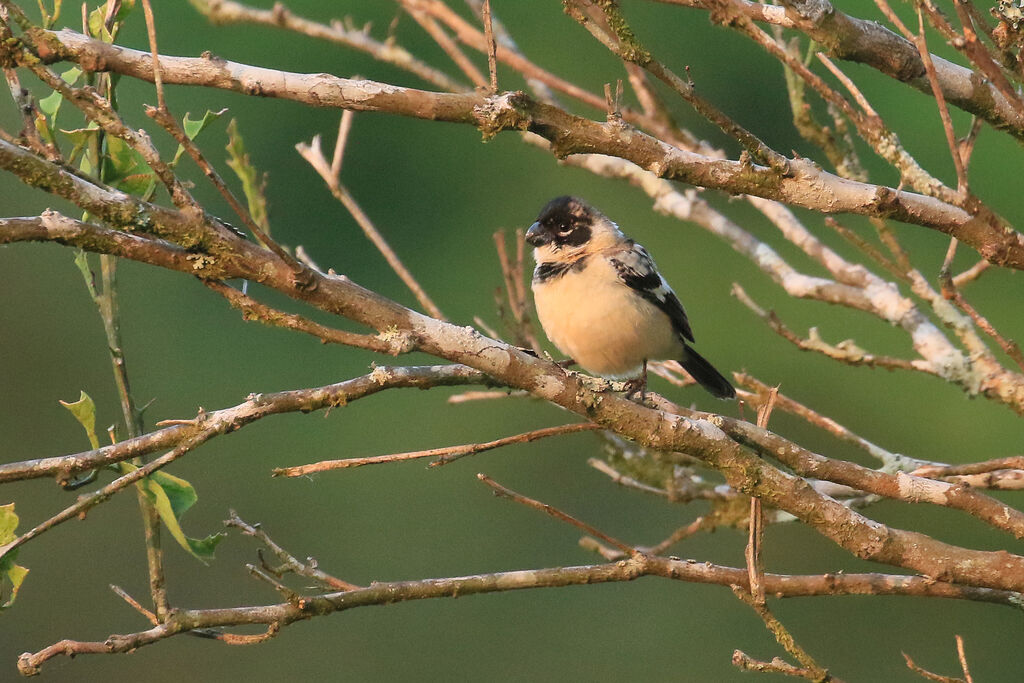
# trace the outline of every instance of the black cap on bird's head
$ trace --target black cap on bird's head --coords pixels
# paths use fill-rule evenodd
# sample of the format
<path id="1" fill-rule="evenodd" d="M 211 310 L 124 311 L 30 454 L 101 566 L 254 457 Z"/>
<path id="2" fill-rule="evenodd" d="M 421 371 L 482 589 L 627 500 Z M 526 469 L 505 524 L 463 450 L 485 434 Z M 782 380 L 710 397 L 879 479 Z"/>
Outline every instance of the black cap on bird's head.
<path id="1" fill-rule="evenodd" d="M 601 213 L 579 198 L 568 196 L 561 196 L 550 201 L 542 210 L 524 238 L 531 246 L 538 247 L 549 245 L 556 247 L 578 247 L 588 242 L 598 219 L 607 221 Z"/>

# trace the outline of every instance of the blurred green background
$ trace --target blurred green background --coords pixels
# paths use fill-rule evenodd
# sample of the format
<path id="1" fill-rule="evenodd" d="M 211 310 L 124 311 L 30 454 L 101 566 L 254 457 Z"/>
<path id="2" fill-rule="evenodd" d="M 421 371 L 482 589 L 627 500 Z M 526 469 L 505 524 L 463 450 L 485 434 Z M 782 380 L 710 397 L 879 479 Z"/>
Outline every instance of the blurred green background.
<path id="1" fill-rule="evenodd" d="M 909 354 L 905 335 L 861 314 L 789 299 L 751 264 L 698 227 L 656 215 L 639 190 L 561 165 L 508 132 L 483 145 L 474 128 L 364 113 L 356 115 L 342 179 L 449 318 L 467 325 L 475 314 L 495 324 L 493 293 L 500 280 L 491 233 L 528 225 L 546 200 L 566 192 L 589 198 L 650 250 L 689 311 L 701 350 L 722 370 L 745 370 L 891 450 L 939 461 L 964 462 L 1021 453 L 1021 423 L 1009 410 L 925 376 L 850 368 L 798 350 L 776 336 L 728 294 L 735 281 L 801 333 L 813 325 L 832 343 L 850 337 L 876 353 Z M 447 405 L 452 390 L 386 392 L 329 413 L 273 417 L 213 441 L 169 470 L 195 484 L 201 499 L 183 522 L 191 536 L 213 533 L 232 507 L 299 557 L 315 556 L 324 570 L 357 584 L 597 562 L 577 546 L 578 532 L 532 511 L 494 498 L 474 477 L 482 471 L 515 490 L 553 504 L 630 543 L 653 544 L 706 510 L 701 504 L 679 506 L 620 488 L 585 464 L 601 450 L 595 435 L 583 434 L 490 452 L 434 471 L 412 463 L 337 472 L 300 480 L 270 479 L 270 468 L 485 440 L 574 419 L 553 407 L 525 399 Z M 148 680 L 728 680 L 751 679 L 728 663 L 734 648 L 764 660 L 783 653 L 753 613 L 724 589 L 648 578 L 631 583 L 428 601 L 355 610 L 291 626 L 268 643 L 246 648 L 180 636 L 128 655 L 57 658 L 43 668 L 53 681 Z M 153 399 L 146 424 L 237 404 L 249 393 L 322 385 L 362 374 L 374 363 L 424 364 L 426 357 L 384 358 L 247 322 L 201 284 L 176 274 L 126 262 L 120 269 L 124 343 L 133 389 L 140 404 Z M 67 249 L 46 245 L 0 246 L 0 440 L 4 462 L 86 449 L 82 430 L 57 402 L 87 391 L 97 402 L 101 427 L 121 419 L 101 325 Z M 1005 607 L 912 598 L 825 597 L 771 602 L 776 613 L 817 661 L 849 681 L 911 681 L 900 651 L 936 672 L 958 674 L 953 634 L 963 634 L 975 681 L 1019 681 L 1024 667 L 1021 614 Z M 14 679 L 16 657 L 65 637 L 84 640 L 143 629 L 146 622 L 106 588 L 112 582 L 141 599 L 147 594 L 142 532 L 134 494 L 126 493 L 24 546 L 18 561 L 32 570 L 13 609 L 0 616 L 0 680 Z M 168 103 L 177 115 L 230 107 L 256 166 L 267 173 L 273 232 L 287 246 L 303 245 L 318 263 L 411 306 L 416 303 L 293 147 L 319 133 L 332 146 L 340 112 L 216 91 L 171 87 Z M 815 155 L 792 131 L 780 68 L 737 34 L 709 24 L 706 13 L 632 1 L 625 7 L 640 37 L 678 73 L 687 65 L 700 93 L 777 148 Z M 424 88 L 415 78 L 353 51 L 257 26 L 212 26 L 185 3 L 155 3 L 161 53 L 193 56 L 207 50 L 230 60 L 301 72 L 327 72 Z M 494 9 L 532 60 L 594 91 L 624 75 L 618 63 L 551 0 L 494 0 Z M 256 542 L 232 532 L 207 568 L 167 542 L 168 593 L 173 605 L 197 608 L 278 602 L 278 595 L 248 576 L 244 564 L 256 560 Z M 948 182 L 955 182 L 933 101 L 865 68 L 845 66 L 918 160 Z M 813 532 L 792 523 L 767 529 L 766 569 L 777 572 L 871 571 L 885 568 L 855 560 Z M 973 189 L 1012 222 L 1021 214 L 1020 148 L 1010 137 L 984 130 L 972 166 Z M 948 510 L 883 503 L 867 513 L 884 522 L 976 548 L 1023 551 L 1020 543 Z M 1008 338 L 1024 338 L 1020 275 L 992 270 L 966 292 L 969 298 Z M 303 0 L 288 7 L 320 22 L 349 15 L 381 39 L 396 13 L 391 2 Z M 48 480 L 5 485 L 0 503 L 15 501 L 24 531 L 74 500 Z M 681 556 L 741 566 L 744 534 L 722 530 L 689 539 L 672 551 Z M 776 238 L 774 228 L 745 204 L 708 192 L 707 198 L 809 273 L 819 269 Z M 74 212 L 60 201 L 0 174 L 0 216 L 33 215 L 50 206 Z M 948 240 L 921 227 L 896 226 L 923 273 L 937 274 Z M 174 147 L 141 112 L 140 103 L 156 101 L 152 86 L 125 81 L 118 87 L 122 110 L 132 126 L 145 127 L 168 155 Z M 864 461 L 859 453 L 780 413 L 772 428 L 820 453 Z M 405 15 L 395 29 L 399 43 L 452 74 L 448 60 Z M 677 401 L 735 415 L 736 407 L 654 380 L 654 388 Z M 182 167 L 209 210 L 233 220 L 227 208 L 187 161 Z M 224 174 L 225 118 L 202 135 L 201 144 Z M 678 119 L 736 156 L 739 151 L 679 103 Z M 119 43 L 146 49 L 141 11 L 134 13 Z M 844 254 L 853 254 L 809 213 L 808 225 Z M 0 123 L 9 131 L 19 127 L 11 102 L 0 106 Z M 899 179 L 866 154 L 876 183 Z M 877 19 L 873 6 L 860 2 L 843 9 Z M 503 89 L 523 87 L 515 73 L 500 71 Z M 972 265 L 976 255 L 961 247 L 956 268 Z M 844 223 L 864 231 L 866 222 L 844 216 Z M 1001 496 L 1019 506 L 1020 493 Z"/>

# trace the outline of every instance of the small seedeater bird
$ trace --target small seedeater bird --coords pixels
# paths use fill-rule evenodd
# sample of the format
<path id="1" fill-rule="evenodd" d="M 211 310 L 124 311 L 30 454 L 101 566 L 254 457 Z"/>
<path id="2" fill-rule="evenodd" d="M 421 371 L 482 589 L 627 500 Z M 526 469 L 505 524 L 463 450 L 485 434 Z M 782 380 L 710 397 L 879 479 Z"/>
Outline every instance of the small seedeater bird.
<path id="1" fill-rule="evenodd" d="M 662 277 L 645 248 L 625 236 L 614 222 L 579 198 L 564 196 L 549 201 L 524 237 L 533 248 L 536 267 L 531 282 L 537 313 L 544 331 L 554 345 L 590 373 L 613 379 L 646 379 L 646 361 L 676 359 L 698 383 L 718 399 L 733 399 L 736 392 L 728 380 L 687 344 L 695 342 L 686 314 L 676 294 Z"/>

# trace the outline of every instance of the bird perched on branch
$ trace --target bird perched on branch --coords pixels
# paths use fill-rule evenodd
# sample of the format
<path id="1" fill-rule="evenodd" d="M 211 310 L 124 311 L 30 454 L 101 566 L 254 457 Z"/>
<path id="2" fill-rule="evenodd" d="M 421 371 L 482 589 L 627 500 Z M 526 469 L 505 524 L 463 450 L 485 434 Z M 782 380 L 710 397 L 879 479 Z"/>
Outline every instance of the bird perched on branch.
<path id="1" fill-rule="evenodd" d="M 735 398 L 735 390 L 727 379 L 686 343 L 695 341 L 684 308 L 644 247 L 625 236 L 611 220 L 579 198 L 564 196 L 549 201 L 524 237 L 533 248 L 536 264 L 532 284 L 537 313 L 543 329 L 554 345 L 590 373 L 613 379 L 639 379 L 641 388 L 646 382 L 647 360 L 677 360 L 702 387 L 721 400 Z"/>

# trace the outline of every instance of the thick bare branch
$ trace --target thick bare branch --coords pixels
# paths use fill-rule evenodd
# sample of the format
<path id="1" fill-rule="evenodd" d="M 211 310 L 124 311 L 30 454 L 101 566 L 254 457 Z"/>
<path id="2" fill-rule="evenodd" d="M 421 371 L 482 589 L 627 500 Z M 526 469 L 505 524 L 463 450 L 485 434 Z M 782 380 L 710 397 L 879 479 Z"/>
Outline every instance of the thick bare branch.
<path id="1" fill-rule="evenodd" d="M 164 83 L 199 85 L 256 95 L 283 98 L 314 105 L 366 111 L 383 111 L 419 118 L 473 124 L 488 137 L 506 129 L 527 129 L 548 139 L 556 156 L 593 152 L 624 158 L 662 177 L 737 194 L 750 194 L 825 213 L 849 213 L 890 218 L 931 228 L 956 237 L 996 264 L 1024 269 L 1024 235 L 970 216 L 965 210 L 932 198 L 887 187 L 847 180 L 826 172 L 804 159 L 790 159 L 788 175 L 746 162 L 715 159 L 675 148 L 653 137 L 621 125 L 584 119 L 516 92 L 493 95 L 435 93 L 362 80 L 343 79 L 325 74 L 296 74 L 239 64 L 211 57 L 195 58 L 160 56 Z M 145 80 L 153 79 L 150 53 L 109 45 L 66 29 L 38 34 L 41 57 L 47 60 L 70 60 L 91 71 L 108 70 Z"/>
<path id="2" fill-rule="evenodd" d="M 200 610 L 178 610 L 171 614 L 166 622 L 145 631 L 124 635 L 112 635 L 104 641 L 94 642 L 63 640 L 37 652 L 23 654 L 19 659 L 19 671 L 24 675 L 38 674 L 44 662 L 62 655 L 125 653 L 179 634 L 200 629 L 216 629 L 245 624 L 266 624 L 281 627 L 297 621 L 355 608 L 413 600 L 462 596 L 517 590 L 628 581 L 649 575 L 684 581 L 728 586 L 742 584 L 747 570 L 694 561 L 635 554 L 615 563 L 546 569 L 536 569 L 470 576 L 400 582 L 377 582 L 366 588 L 302 597 L 298 601 L 258 606 Z M 875 574 L 832 574 L 805 576 L 765 574 L 765 590 L 777 597 L 817 595 L 918 595 L 983 601 L 1020 608 L 1020 594 L 1011 592 L 959 586 L 922 577 Z"/>
<path id="3" fill-rule="evenodd" d="M 651 410 L 615 395 L 594 393 L 582 378 L 466 327 L 455 326 L 417 313 L 344 279 L 315 273 L 314 287 L 297 288 L 288 267 L 267 251 L 236 237 L 234 243 L 239 258 L 231 264 L 239 276 L 251 279 L 313 305 L 379 330 L 395 330 L 413 335 L 420 350 L 482 371 L 502 384 L 526 390 L 654 449 L 686 452 L 722 472 L 729 484 L 739 492 L 761 497 L 764 501 L 795 516 L 859 557 L 910 568 L 928 575 L 980 586 L 1016 590 L 1024 585 L 1024 558 L 1010 554 L 968 550 L 945 544 L 919 533 L 882 526 L 817 491 L 805 481 L 769 465 L 731 439 L 711 422 Z M 953 487 L 947 500 L 969 502 L 958 487 Z M 102 250 L 104 244 L 87 244 L 85 248 Z M 988 519 L 987 507 L 978 508 Z M 787 443 L 794 453 L 801 449 Z"/>

